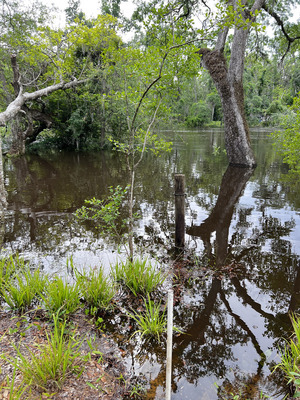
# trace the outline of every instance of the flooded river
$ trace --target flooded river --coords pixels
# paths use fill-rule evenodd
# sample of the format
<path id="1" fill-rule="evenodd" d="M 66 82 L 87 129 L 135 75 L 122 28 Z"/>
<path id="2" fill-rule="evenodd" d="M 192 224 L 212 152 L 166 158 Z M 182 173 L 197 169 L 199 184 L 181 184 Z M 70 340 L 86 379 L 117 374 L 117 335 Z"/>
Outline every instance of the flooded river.
<path id="1" fill-rule="evenodd" d="M 287 170 L 277 158 L 267 133 L 263 131 L 252 131 L 252 141 L 259 166 L 253 171 L 241 168 L 227 168 L 222 131 L 209 131 L 165 133 L 174 143 L 172 152 L 159 158 L 148 153 L 136 174 L 135 209 L 141 216 L 135 226 L 135 242 L 137 250 L 172 267 L 175 289 L 174 322 L 186 333 L 174 335 L 172 399 L 203 400 L 223 399 L 226 393 L 241 394 L 242 399 L 258 399 L 262 391 L 273 399 L 283 399 L 282 380 L 277 373 L 271 374 L 283 336 L 287 337 L 291 328 L 288 313 L 300 311 L 300 198 L 298 189 L 287 182 Z M 66 274 L 67 259 L 72 256 L 74 264 L 82 267 L 102 264 L 108 271 L 111 264 L 124 253 L 111 239 L 101 237 L 93 227 L 75 220 L 73 213 L 88 197 L 102 198 L 107 195 L 109 186 L 124 185 L 128 180 L 125 163 L 120 154 L 107 152 L 83 154 L 58 152 L 52 152 L 44 156 L 28 155 L 22 158 L 5 160 L 5 179 L 9 205 L 0 234 L 2 253 L 17 252 L 49 273 Z M 148 399 L 163 399 L 165 379 L 165 346 L 162 342 L 159 347 L 124 344 L 127 356 L 126 360 L 129 370 L 146 375 L 149 389 Z M 186 174 L 186 255 L 174 260 L 174 173 Z M 120 334 L 117 340 L 124 341 L 124 335 Z"/>

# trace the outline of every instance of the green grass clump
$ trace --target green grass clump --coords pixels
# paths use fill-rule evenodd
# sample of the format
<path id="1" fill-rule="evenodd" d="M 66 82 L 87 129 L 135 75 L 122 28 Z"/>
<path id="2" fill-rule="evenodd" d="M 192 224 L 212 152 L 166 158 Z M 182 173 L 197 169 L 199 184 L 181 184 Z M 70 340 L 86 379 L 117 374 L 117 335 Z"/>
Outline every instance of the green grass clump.
<path id="1" fill-rule="evenodd" d="M 149 336 L 156 337 L 159 341 L 162 334 L 166 332 L 167 324 L 165 312 L 166 310 L 161 311 L 161 303 L 156 304 L 151 300 L 149 295 L 147 295 L 148 301 L 146 299 L 144 303 L 145 305 L 145 310 L 142 314 L 135 311 L 131 314 L 128 315 L 137 322 L 139 329 L 133 334 L 141 333 L 141 336 Z"/>
<path id="2" fill-rule="evenodd" d="M 49 283 L 42 298 L 46 309 L 50 315 L 59 313 L 58 314 L 60 318 L 66 317 L 70 314 L 74 313 L 78 309 L 80 305 L 80 299 L 79 288 L 77 284 L 73 285 L 70 284 L 59 277 L 55 277 L 55 279 Z"/>
<path id="3" fill-rule="evenodd" d="M 42 291 L 43 292 L 48 281 L 47 276 L 41 275 L 40 270 L 31 271 L 29 268 L 25 267 L 24 271 L 14 277 L 9 279 L 2 287 L 2 296 L 7 304 L 12 310 L 16 310 L 20 312 L 26 311 L 32 304 L 33 300 L 42 295 Z"/>
<path id="4" fill-rule="evenodd" d="M 288 380 L 288 384 L 292 383 L 295 389 L 295 393 L 294 397 L 300 396 L 300 317 L 291 316 L 291 318 L 293 329 L 293 336 L 288 342 L 287 340 L 283 350 L 284 351 L 280 351 L 281 362 L 276 365 L 275 369 L 277 368 L 281 369 L 284 373 Z"/>
<path id="5" fill-rule="evenodd" d="M 115 294 L 115 289 L 108 279 L 104 274 L 103 267 L 98 269 L 93 269 L 87 272 L 80 273 L 82 274 L 77 273 L 77 280 L 80 291 L 86 303 L 89 308 L 91 314 L 96 314 L 100 310 L 106 309 L 110 307 L 112 303 L 111 302 Z"/>
<path id="6" fill-rule="evenodd" d="M 57 314 L 54 318 L 54 331 L 47 335 L 47 340 L 45 344 L 36 344 L 37 351 L 34 352 L 28 347 L 29 355 L 25 357 L 18 347 L 13 344 L 17 354 L 16 358 L 8 356 L 6 358 L 14 367 L 22 373 L 24 386 L 35 387 L 43 391 L 60 389 L 63 383 L 68 376 L 73 373 L 79 373 L 82 365 L 82 361 L 79 348 L 81 343 L 75 340 L 73 336 L 65 337 L 65 333 L 66 327 L 65 322 L 60 325 L 59 321 Z"/>
<path id="7" fill-rule="evenodd" d="M 25 269 L 25 263 L 23 259 L 18 257 L 19 256 L 6 256 L 0 258 L 0 295 L 2 295 L 2 293 L 4 285 L 8 283 L 15 273 L 17 269 L 21 271 Z"/>
<path id="8" fill-rule="evenodd" d="M 116 264 L 116 265 L 112 271 L 112 274 L 116 282 L 118 282 L 126 287 L 136 296 L 139 294 L 146 295 L 150 293 L 156 289 L 160 285 L 164 282 L 165 278 L 162 273 L 145 260 L 136 259 L 132 261 L 128 261 Z"/>

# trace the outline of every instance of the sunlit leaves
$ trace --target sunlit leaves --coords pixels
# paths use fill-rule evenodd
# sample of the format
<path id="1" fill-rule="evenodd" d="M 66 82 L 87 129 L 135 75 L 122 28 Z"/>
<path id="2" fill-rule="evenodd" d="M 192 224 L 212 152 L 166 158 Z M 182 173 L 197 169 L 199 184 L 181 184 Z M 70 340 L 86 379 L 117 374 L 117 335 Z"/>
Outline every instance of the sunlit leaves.
<path id="1" fill-rule="evenodd" d="M 221 30 L 225 26 L 229 27 L 228 28 L 249 29 L 250 26 L 255 27 L 257 31 L 264 31 L 266 26 L 262 26 L 259 22 L 256 22 L 256 19 L 261 11 L 257 9 L 251 10 L 249 8 L 249 3 L 238 0 L 233 3 L 217 2 L 216 5 L 217 13 L 216 17 L 217 25 Z"/>
<path id="2" fill-rule="evenodd" d="M 36 1 L 31 4 L 24 5 L 22 1 L 6 0 L 1 0 L 0 3 L 1 7 L 0 24 L 0 44 L 3 49 L 8 49 L 8 51 L 17 54 L 23 45 L 38 27 L 46 23 L 49 17 L 51 9 L 44 5 Z"/>
<path id="3" fill-rule="evenodd" d="M 165 105 L 170 98 L 178 96 L 178 92 L 182 75 L 195 74 L 199 67 L 199 58 L 193 45 L 178 47 L 171 49 L 171 42 L 170 47 L 160 46 L 150 46 L 138 49 L 126 47 L 119 49 L 113 49 L 106 53 L 106 76 L 111 83 L 111 90 L 109 94 L 128 117 L 129 129 L 136 129 L 140 128 L 145 129 L 152 117 L 159 102 L 160 105 L 157 117 L 161 118 L 166 117 L 168 118 L 169 112 Z M 136 118 L 134 116 L 139 106 L 138 114 Z"/>
<path id="4" fill-rule="evenodd" d="M 44 67 L 43 76 L 43 80 L 55 82 L 65 79 L 70 79 L 84 76 L 93 66 L 96 56 L 99 58 L 112 44 L 117 45 L 120 40 L 116 33 L 116 20 L 110 16 L 97 16 L 99 17 L 88 24 L 84 21 L 75 20 L 76 24 L 70 26 L 64 29 L 53 29 L 49 27 L 39 27 L 35 35 L 31 36 L 24 45 L 22 53 L 22 58 L 29 66 L 40 65 Z"/>

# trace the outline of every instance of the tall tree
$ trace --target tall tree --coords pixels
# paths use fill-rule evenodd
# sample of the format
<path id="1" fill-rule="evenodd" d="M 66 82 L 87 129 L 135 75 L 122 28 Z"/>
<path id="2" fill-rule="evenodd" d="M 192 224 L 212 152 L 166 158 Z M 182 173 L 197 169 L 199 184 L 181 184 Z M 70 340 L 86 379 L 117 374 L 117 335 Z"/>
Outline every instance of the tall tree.
<path id="1" fill-rule="evenodd" d="M 237 165 L 254 166 L 256 162 L 254 156 L 251 146 L 248 124 L 245 116 L 244 95 L 243 81 L 244 65 L 247 41 L 252 27 L 255 27 L 255 22 L 259 13 L 263 10 L 273 17 L 280 26 L 283 27 L 283 21 L 274 9 L 275 5 L 273 2 L 269 4 L 266 0 L 244 1 L 234 0 L 227 3 L 226 8 L 226 17 L 223 21 L 225 25 L 219 29 L 214 49 L 201 48 L 198 53 L 202 55 L 203 65 L 206 67 L 215 83 L 222 102 L 224 118 L 225 132 L 225 144 L 230 164 Z M 224 51 L 229 29 L 233 24 L 234 30 L 232 42 L 230 49 L 230 58 L 228 64 L 225 58 Z M 300 37 L 292 38 L 284 31 L 289 44 Z M 230 17 L 232 22 L 226 23 Z"/>
<path id="2" fill-rule="evenodd" d="M 278 2 L 263 0 L 235 0 L 215 1 L 213 6 L 204 0 L 176 0 L 168 2 L 164 9 L 164 16 L 173 16 L 173 23 L 163 29 L 174 29 L 174 23 L 185 19 L 191 21 L 196 14 L 202 22 L 202 29 L 198 29 L 195 25 L 189 26 L 181 33 L 185 35 L 189 35 L 194 38 L 198 38 L 201 45 L 198 52 L 202 58 L 202 64 L 209 72 L 215 84 L 221 99 L 224 117 L 226 151 L 231 165 L 240 165 L 252 167 L 257 164 L 251 147 L 248 123 L 245 116 L 243 78 L 247 41 L 251 31 L 255 30 L 258 37 L 262 30 L 261 23 L 266 21 L 267 17 L 272 17 L 277 27 L 278 35 L 281 34 L 287 44 L 283 52 L 283 56 L 290 50 L 296 40 L 300 38 L 299 25 L 288 23 L 288 13 L 291 5 L 299 4 L 299 0 L 293 1 L 285 0 Z M 149 11 L 144 2 L 139 4 L 140 13 L 135 14 L 138 16 L 146 10 L 149 16 Z M 157 19 L 162 26 L 162 14 Z M 159 0 L 153 0 L 152 4 L 156 6 Z"/>
<path id="3" fill-rule="evenodd" d="M 95 62 L 94 57 L 95 49 L 98 49 L 99 56 L 108 49 L 111 43 L 118 44 L 120 40 L 115 32 L 116 21 L 111 16 L 99 17 L 88 26 L 84 21 L 61 30 L 57 29 L 52 29 L 47 26 L 41 26 L 32 34 L 14 44 L 11 40 L 12 36 L 5 41 L 5 35 L 1 36 L 2 54 L 7 48 L 11 49 L 10 61 L 11 65 L 14 94 L 14 99 L 9 102 L 0 114 L 0 126 L 4 126 L 10 121 L 24 115 L 29 119 L 28 127 L 33 117 L 27 105 L 55 91 L 74 87 L 84 82 L 91 77 Z M 2 164 L 0 163 L 0 196 L 2 205 L 5 205 Z M 26 135 L 22 134 L 17 137 L 21 142 L 25 141 Z M 78 49 L 82 52 L 80 58 L 76 57 Z M 19 14 L 17 18 L 23 18 Z M 9 17 L 14 18 L 15 14 Z"/>
<path id="4" fill-rule="evenodd" d="M 101 0 L 101 10 L 103 14 L 108 14 L 113 16 L 114 17 L 119 18 L 121 15 L 121 11 L 120 7 L 121 3 L 121 0 Z"/>

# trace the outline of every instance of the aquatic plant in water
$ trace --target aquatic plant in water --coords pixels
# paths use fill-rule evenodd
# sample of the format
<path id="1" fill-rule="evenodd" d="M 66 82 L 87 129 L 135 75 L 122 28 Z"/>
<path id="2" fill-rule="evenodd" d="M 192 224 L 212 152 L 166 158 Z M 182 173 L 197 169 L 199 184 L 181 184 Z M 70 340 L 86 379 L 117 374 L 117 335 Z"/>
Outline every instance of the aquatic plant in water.
<path id="1" fill-rule="evenodd" d="M 149 336 L 156 337 L 159 341 L 162 334 L 166 332 L 167 322 L 165 313 L 166 309 L 161 310 L 161 302 L 155 304 L 150 298 L 149 293 L 144 302 L 145 307 L 145 311 L 141 313 L 134 311 L 133 310 L 133 314 L 129 312 L 129 316 L 137 322 L 139 329 L 134 332 L 134 334 L 141 333 L 141 336 Z"/>

